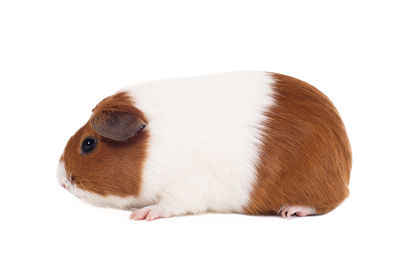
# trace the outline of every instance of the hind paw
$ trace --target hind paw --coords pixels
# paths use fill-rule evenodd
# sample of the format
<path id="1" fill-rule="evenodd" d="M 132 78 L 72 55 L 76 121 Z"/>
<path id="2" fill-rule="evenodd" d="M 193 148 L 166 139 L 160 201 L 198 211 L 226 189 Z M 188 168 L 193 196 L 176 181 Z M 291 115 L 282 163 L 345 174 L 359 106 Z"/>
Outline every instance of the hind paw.
<path id="1" fill-rule="evenodd" d="M 283 218 L 290 219 L 292 215 L 296 215 L 297 216 L 302 217 L 315 214 L 316 210 L 312 208 L 307 206 L 295 205 L 284 205 L 286 206 L 282 206 L 278 211 L 277 214 L 282 216 Z"/>

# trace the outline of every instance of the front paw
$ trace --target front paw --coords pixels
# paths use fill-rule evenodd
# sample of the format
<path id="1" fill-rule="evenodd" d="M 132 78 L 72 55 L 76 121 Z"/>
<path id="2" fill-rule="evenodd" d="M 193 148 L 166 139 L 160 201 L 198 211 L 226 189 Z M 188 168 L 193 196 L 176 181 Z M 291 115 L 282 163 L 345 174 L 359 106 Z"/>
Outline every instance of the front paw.
<path id="1" fill-rule="evenodd" d="M 161 218 L 166 218 L 171 216 L 167 213 L 166 209 L 159 205 L 151 205 L 142 208 L 133 210 L 130 215 L 129 218 L 135 220 L 143 220 L 150 221 Z"/>

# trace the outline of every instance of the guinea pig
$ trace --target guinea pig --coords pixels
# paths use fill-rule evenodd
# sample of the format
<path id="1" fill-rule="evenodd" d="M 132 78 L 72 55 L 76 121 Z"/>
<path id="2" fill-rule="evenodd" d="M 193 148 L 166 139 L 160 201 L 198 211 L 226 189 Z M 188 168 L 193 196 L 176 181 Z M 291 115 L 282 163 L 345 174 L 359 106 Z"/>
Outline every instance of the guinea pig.
<path id="1" fill-rule="evenodd" d="M 351 166 L 351 149 L 344 125 L 335 107 L 325 95 L 311 85 L 297 79 L 276 73 L 249 71 L 152 81 L 134 85 L 123 89 L 101 101 L 93 110 L 89 121 L 70 138 L 59 161 L 57 180 L 68 191 L 83 200 L 98 206 L 131 210 L 130 218 L 136 220 L 151 220 L 167 217 L 208 212 L 256 215 L 279 215 L 283 217 L 315 215 L 325 214 L 336 208 L 349 194 L 348 188 Z"/>

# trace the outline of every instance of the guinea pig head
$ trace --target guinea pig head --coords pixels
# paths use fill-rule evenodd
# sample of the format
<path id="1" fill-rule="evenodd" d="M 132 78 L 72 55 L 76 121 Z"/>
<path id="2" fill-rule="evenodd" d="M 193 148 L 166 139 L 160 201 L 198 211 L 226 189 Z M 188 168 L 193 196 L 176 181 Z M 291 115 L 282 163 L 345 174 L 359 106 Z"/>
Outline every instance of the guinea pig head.
<path id="1" fill-rule="evenodd" d="M 146 154 L 146 146 L 148 138 L 148 133 L 145 128 L 147 121 L 142 112 L 136 108 L 130 96 L 123 91 L 106 98 L 95 107 L 90 120 L 70 138 L 61 157 L 58 172 L 58 180 L 63 187 L 78 197 L 102 206 L 111 206 L 104 199 L 134 197 L 139 194 L 141 183 L 141 174 Z"/>

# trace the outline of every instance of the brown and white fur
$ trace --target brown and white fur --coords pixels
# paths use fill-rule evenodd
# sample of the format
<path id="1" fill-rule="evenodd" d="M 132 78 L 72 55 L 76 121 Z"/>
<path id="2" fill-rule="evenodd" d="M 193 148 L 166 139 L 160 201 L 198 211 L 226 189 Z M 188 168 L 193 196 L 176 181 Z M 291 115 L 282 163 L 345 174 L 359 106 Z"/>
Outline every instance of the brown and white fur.
<path id="1" fill-rule="evenodd" d="M 138 220 L 208 212 L 239 213 L 258 215 L 278 214 L 288 218 L 293 215 L 302 216 L 327 213 L 337 207 L 348 195 L 348 187 L 351 165 L 351 150 L 344 126 L 337 111 L 328 98 L 311 85 L 296 79 L 279 74 L 263 72 L 235 72 L 214 75 L 147 82 L 126 88 L 103 100 L 95 107 L 91 118 L 69 141 L 59 162 L 58 179 L 61 185 L 78 197 L 95 205 L 133 210 L 130 218 Z M 97 139 L 97 146 L 93 152 L 84 155 L 81 150 L 81 142 L 88 136 Z"/>

